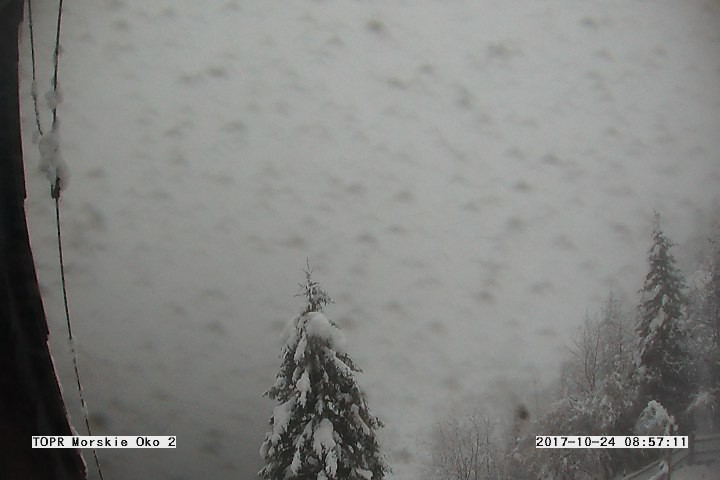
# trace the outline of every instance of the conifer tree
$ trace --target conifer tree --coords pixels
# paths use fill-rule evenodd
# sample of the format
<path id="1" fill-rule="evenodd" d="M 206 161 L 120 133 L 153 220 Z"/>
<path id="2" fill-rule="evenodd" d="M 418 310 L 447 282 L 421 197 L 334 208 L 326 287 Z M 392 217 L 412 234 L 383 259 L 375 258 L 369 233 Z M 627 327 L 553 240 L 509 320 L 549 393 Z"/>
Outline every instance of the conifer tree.
<path id="1" fill-rule="evenodd" d="M 676 261 L 670 250 L 673 244 L 665 235 L 660 227 L 659 216 L 656 212 L 653 234 L 653 244 L 648 253 L 649 270 L 643 287 L 640 291 L 642 299 L 639 309 L 637 332 L 639 337 L 638 350 L 640 393 L 640 408 L 644 408 L 650 401 L 656 400 L 674 417 L 684 431 L 687 427 L 684 414 L 692 387 L 690 367 L 691 363 L 687 348 L 685 321 L 685 315 L 687 299 L 684 292 L 686 285 L 683 275 L 676 266 Z"/>
<path id="2" fill-rule="evenodd" d="M 337 326 L 321 312 L 331 299 L 311 277 L 311 271 L 308 265 L 305 284 L 301 284 L 300 296 L 305 297 L 306 305 L 302 313 L 291 320 L 287 339 L 281 351 L 281 366 L 274 385 L 264 394 L 277 402 L 270 421 L 271 429 L 267 434 L 260 451 L 265 464 L 258 474 L 268 480 L 310 479 L 315 480 L 381 480 L 390 470 L 382 456 L 375 432 L 384 425 L 369 410 L 365 397 L 354 377 L 360 370 L 346 353 L 344 336 Z"/>

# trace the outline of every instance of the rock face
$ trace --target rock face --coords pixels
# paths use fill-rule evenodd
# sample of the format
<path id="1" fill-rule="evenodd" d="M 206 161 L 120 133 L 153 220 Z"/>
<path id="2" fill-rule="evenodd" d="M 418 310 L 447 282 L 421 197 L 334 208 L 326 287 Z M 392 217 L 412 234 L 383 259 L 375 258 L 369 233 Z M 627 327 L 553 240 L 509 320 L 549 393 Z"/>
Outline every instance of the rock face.
<path id="1" fill-rule="evenodd" d="M 31 449 L 31 435 L 72 435 L 71 430 L 47 342 L 48 330 L 28 236 L 24 206 L 25 190 L 20 127 L 18 89 L 18 29 L 22 18 L 24 1 L 19 0 L 0 1 L 0 126 L 0 238 L 0 367 L 0 461 L 2 478 L 43 480 L 47 479 L 74 480 L 86 478 L 85 465 L 78 451 L 69 449 Z"/>

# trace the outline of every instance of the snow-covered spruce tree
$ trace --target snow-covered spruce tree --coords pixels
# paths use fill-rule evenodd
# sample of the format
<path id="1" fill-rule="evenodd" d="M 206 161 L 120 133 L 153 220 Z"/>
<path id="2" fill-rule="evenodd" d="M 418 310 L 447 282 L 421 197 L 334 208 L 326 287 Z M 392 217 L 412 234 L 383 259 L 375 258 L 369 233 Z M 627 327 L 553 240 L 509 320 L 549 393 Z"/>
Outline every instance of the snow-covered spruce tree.
<path id="1" fill-rule="evenodd" d="M 264 394 L 277 402 L 270 421 L 271 429 L 262 445 L 260 453 L 266 464 L 258 473 L 263 479 L 274 480 L 310 479 L 315 480 L 381 480 L 390 470 L 382 455 L 375 433 L 383 424 L 370 412 L 363 393 L 356 382 L 353 374 L 360 372 L 346 352 L 344 336 L 337 326 L 322 313 L 323 307 L 332 302 L 330 298 L 311 277 L 311 271 L 308 266 L 305 285 L 301 284 L 301 296 L 305 297 L 306 305 L 301 314 L 293 318 L 288 326 L 287 339 L 281 351 L 282 363 L 274 385 Z"/>
<path id="2" fill-rule="evenodd" d="M 693 387 L 691 361 L 687 348 L 685 317 L 687 300 L 684 292 L 686 284 L 683 276 L 677 267 L 675 259 L 670 250 L 673 245 L 664 234 L 660 226 L 658 213 L 656 214 L 653 235 L 653 244 L 648 254 L 649 270 L 644 285 L 640 292 L 642 296 L 637 327 L 640 395 L 638 407 L 642 409 L 651 401 L 658 401 L 678 422 L 681 429 L 685 431 L 689 428 L 684 415 Z"/>

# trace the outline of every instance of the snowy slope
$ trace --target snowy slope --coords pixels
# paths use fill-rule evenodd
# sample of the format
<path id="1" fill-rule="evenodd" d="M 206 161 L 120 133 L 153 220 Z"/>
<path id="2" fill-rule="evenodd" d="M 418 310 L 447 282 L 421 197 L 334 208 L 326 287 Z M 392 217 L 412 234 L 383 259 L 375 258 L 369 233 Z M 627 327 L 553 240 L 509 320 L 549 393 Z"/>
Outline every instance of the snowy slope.
<path id="1" fill-rule="evenodd" d="M 673 480 L 713 480 L 720 477 L 720 468 L 716 464 L 711 465 L 699 465 L 687 466 L 672 472 L 672 476 Z"/>
<path id="2" fill-rule="evenodd" d="M 64 100 L 60 110 L 63 153 L 73 176 L 62 202 L 70 293 L 87 393 L 98 434 L 178 434 L 178 451 L 102 451 L 109 478 L 252 478 L 260 466 L 258 452 L 273 404 L 260 396 L 274 381 L 283 325 L 301 307 L 294 295 L 308 256 L 318 279 L 337 302 L 326 311 L 345 331 L 372 409 L 386 422 L 382 437 L 397 479 L 415 479 L 425 433 L 446 404 L 475 402 L 500 407 L 529 394 L 528 384 L 552 377 L 570 331 L 612 288 L 631 299 L 642 283 L 653 208 L 663 212 L 668 235 L 682 245 L 708 224 L 720 177 L 720 56 L 720 6 L 711 0 L 607 2 L 547 1 L 300 1 L 295 2 L 79 0 L 66 3 L 60 78 Z M 28 30 L 23 39 L 24 118 L 31 235 L 53 333 L 54 350 L 76 425 L 80 425 L 63 331 L 52 208 L 33 137 Z M 49 75 L 55 4 L 37 2 L 35 9 L 41 92 Z"/>

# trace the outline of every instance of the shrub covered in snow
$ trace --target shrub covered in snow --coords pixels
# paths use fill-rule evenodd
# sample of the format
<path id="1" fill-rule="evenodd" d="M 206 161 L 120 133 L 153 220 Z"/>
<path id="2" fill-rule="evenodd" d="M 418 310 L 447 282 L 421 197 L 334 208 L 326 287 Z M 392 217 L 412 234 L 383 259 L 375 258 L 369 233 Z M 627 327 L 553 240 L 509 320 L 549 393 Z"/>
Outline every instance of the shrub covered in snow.
<path id="1" fill-rule="evenodd" d="M 635 433 L 639 435 L 660 436 L 674 435 L 677 430 L 677 425 L 673 416 L 669 414 L 667 410 L 657 401 L 651 400 L 643 410 L 638 419 L 635 426 Z"/>

